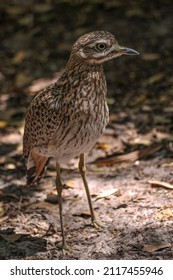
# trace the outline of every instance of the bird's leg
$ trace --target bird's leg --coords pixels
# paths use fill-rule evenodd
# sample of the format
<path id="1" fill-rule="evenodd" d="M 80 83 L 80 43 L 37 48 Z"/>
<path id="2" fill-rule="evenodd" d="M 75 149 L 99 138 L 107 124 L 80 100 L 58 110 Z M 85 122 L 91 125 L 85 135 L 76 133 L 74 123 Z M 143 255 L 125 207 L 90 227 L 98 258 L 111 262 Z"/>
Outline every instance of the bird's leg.
<path id="1" fill-rule="evenodd" d="M 62 238 L 62 246 L 63 254 L 67 248 L 66 242 L 65 239 L 64 228 L 63 221 L 62 204 L 62 195 L 63 185 L 61 181 L 60 174 L 60 166 L 56 161 L 56 187 L 58 195 L 58 199 L 59 209 L 60 222 Z"/>
<path id="2" fill-rule="evenodd" d="M 103 224 L 99 221 L 97 221 L 95 215 L 94 210 L 92 204 L 90 193 L 86 177 L 86 170 L 84 154 L 81 154 L 79 158 L 79 169 L 84 185 L 87 196 L 89 206 L 91 215 L 91 219 L 92 223 L 96 228 L 102 227 L 105 225 Z"/>

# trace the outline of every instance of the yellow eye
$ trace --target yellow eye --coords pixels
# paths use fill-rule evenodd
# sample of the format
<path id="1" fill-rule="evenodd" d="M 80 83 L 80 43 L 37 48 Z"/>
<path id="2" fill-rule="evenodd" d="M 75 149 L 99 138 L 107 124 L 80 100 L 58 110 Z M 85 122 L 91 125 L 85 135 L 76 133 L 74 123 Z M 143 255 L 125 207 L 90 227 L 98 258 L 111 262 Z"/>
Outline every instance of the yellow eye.
<path id="1" fill-rule="evenodd" d="M 106 44 L 104 43 L 100 43 L 96 44 L 96 50 L 100 51 L 104 51 L 106 48 Z"/>

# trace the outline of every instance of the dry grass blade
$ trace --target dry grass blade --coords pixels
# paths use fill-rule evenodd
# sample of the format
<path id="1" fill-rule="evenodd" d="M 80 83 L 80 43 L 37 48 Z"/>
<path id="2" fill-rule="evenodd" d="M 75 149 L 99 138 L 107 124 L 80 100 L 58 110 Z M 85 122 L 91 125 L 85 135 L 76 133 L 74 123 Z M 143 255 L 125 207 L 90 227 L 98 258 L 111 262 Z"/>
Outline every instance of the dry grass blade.
<path id="1" fill-rule="evenodd" d="M 106 198 L 117 193 L 118 191 L 118 189 L 110 189 L 112 190 L 107 190 L 103 192 L 102 193 L 97 195 L 95 199 L 96 200 L 104 198 Z"/>
<path id="2" fill-rule="evenodd" d="M 169 189 L 173 189 L 173 185 L 169 183 L 161 181 L 153 180 L 149 180 L 148 183 L 152 185 L 150 186 L 157 187 L 161 187 Z"/>

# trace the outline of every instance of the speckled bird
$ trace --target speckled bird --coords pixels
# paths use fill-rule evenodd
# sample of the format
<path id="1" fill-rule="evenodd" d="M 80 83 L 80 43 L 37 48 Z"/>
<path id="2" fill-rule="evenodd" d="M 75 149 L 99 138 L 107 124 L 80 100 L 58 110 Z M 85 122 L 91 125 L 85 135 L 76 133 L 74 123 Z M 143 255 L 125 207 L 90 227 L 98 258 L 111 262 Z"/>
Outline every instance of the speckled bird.
<path id="1" fill-rule="evenodd" d="M 139 53 L 132 49 L 120 46 L 115 38 L 111 33 L 103 31 L 96 31 L 81 36 L 75 43 L 72 48 L 71 54 L 66 66 L 64 72 L 58 81 L 39 92 L 29 106 L 26 116 L 23 143 L 24 156 L 27 158 L 27 185 L 30 186 L 37 184 L 44 173 L 50 158 L 55 158 L 56 162 L 56 187 L 58 195 L 60 220 L 62 236 L 62 247 L 66 249 L 62 210 L 62 194 L 63 186 L 60 176 L 60 165 L 67 162 L 74 157 L 79 157 L 79 169 L 85 188 L 91 214 L 91 221 L 96 227 L 101 224 L 96 220 L 92 204 L 88 185 L 85 172 L 85 160 L 84 155 L 91 150 L 103 132 L 109 120 L 109 112 L 106 100 L 107 88 L 102 63 L 122 55 L 136 55 Z"/>

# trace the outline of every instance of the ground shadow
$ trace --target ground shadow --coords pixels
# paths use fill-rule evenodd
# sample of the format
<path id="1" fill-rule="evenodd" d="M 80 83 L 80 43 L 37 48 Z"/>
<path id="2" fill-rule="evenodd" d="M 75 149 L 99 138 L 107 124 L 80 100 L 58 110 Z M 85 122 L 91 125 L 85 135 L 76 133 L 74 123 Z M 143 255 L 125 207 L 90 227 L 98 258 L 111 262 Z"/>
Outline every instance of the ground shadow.
<path id="1" fill-rule="evenodd" d="M 1 260 L 14 259 L 22 259 L 26 258 L 30 256 L 33 256 L 40 252 L 44 252 L 47 250 L 46 247 L 46 243 L 47 243 L 45 239 L 41 237 L 31 237 L 30 235 L 24 234 L 20 234 L 16 235 L 13 228 L 8 228 L 5 230 L 1 230 L 0 233 L 0 258 Z"/>

